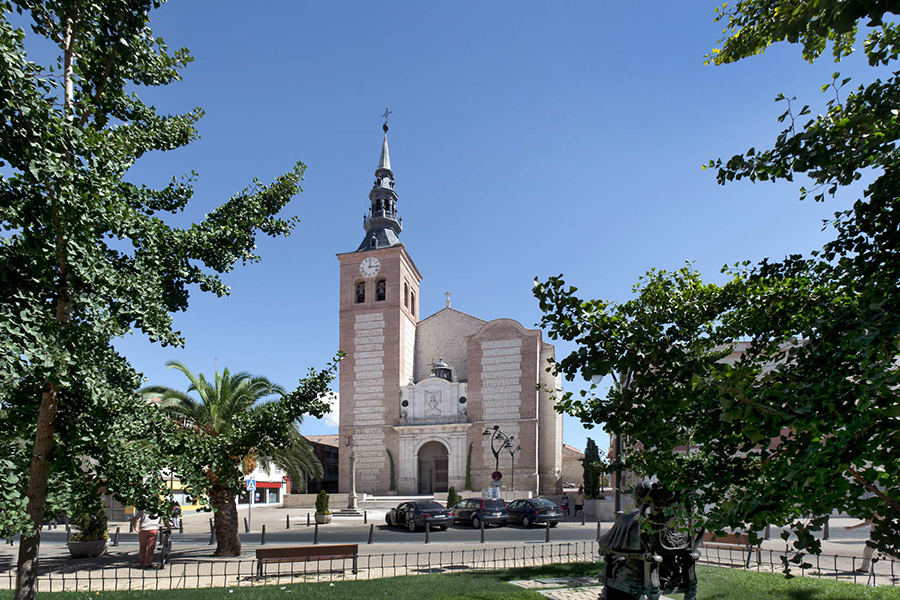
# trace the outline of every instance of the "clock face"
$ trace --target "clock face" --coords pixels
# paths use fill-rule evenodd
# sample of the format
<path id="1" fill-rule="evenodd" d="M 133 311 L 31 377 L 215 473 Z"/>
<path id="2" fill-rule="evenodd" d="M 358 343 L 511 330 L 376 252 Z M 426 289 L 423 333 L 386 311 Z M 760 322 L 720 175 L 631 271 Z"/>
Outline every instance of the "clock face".
<path id="1" fill-rule="evenodd" d="M 360 272 L 362 276 L 369 277 L 373 277 L 379 272 L 380 268 L 380 263 L 378 259 L 373 257 L 369 257 L 361 262 L 360 267 Z"/>

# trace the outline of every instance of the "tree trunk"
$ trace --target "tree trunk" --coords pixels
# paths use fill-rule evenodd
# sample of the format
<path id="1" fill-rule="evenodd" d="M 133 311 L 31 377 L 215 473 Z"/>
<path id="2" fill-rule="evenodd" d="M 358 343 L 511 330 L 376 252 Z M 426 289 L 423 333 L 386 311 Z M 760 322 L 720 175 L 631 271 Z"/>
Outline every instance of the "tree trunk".
<path id="1" fill-rule="evenodd" d="M 53 425 L 58 409 L 59 388 L 47 380 L 46 390 L 42 395 L 31 465 L 27 494 L 28 500 L 26 511 L 31 519 L 34 531 L 32 535 L 22 537 L 19 550 L 15 600 L 35 600 L 36 590 L 40 533 L 44 515 L 50 469 L 52 462 L 51 455 L 53 444 Z"/>
<path id="2" fill-rule="evenodd" d="M 217 546 L 214 555 L 232 557 L 241 555 L 241 544 L 238 533 L 238 516 L 234 493 L 219 484 L 213 484 L 210 494 L 210 502 L 215 510 L 214 519 L 214 524 L 217 542 Z"/>

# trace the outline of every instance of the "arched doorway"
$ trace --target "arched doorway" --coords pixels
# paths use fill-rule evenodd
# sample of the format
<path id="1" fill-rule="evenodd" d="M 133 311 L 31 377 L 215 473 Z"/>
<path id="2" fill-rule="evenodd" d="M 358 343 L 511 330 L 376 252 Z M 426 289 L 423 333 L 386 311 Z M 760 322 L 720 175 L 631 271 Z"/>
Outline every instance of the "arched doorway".
<path id="1" fill-rule="evenodd" d="M 448 451 L 444 445 L 436 441 L 431 441 L 426 443 L 419 449 L 417 458 L 418 462 L 417 493 L 422 494 L 432 494 L 448 491 Z"/>

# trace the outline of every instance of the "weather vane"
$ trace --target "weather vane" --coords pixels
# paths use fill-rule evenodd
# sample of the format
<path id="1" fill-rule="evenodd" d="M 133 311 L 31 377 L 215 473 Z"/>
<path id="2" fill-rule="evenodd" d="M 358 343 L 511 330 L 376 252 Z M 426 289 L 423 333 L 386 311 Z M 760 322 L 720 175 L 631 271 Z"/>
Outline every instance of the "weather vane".
<path id="1" fill-rule="evenodd" d="M 386 110 L 382 116 L 384 119 L 384 123 L 383 128 L 386 133 L 388 130 L 388 123 L 389 115 L 392 114 L 392 110 L 391 112 L 387 106 L 386 105 Z"/>

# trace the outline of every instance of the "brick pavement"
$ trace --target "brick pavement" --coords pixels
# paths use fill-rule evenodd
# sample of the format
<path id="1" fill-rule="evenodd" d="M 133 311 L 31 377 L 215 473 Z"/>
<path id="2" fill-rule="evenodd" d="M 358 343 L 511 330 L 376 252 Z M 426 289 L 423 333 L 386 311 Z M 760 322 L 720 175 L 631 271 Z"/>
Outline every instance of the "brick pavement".
<path id="1" fill-rule="evenodd" d="M 581 578 L 565 578 L 511 581 L 510 583 L 519 587 L 536 591 L 552 600 L 597 600 L 602 592 L 602 587 L 597 579 L 593 578 L 579 577 Z M 672 600 L 666 596 L 661 596 L 660 600 Z"/>

